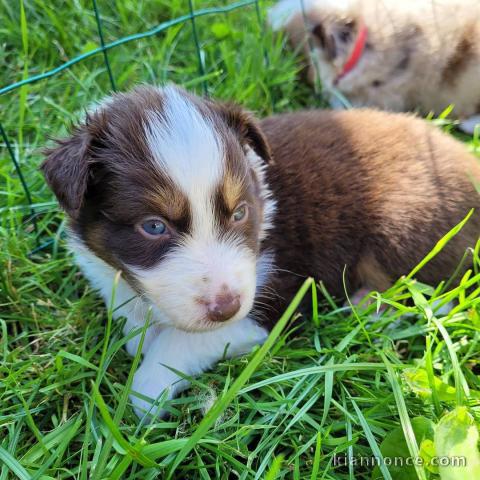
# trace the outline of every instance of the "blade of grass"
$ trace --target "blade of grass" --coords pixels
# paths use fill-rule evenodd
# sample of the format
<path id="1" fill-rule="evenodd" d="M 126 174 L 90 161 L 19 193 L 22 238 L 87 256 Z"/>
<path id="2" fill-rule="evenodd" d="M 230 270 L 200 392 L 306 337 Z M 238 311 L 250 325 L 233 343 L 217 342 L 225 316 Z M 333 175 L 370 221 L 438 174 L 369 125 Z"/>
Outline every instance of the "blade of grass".
<path id="1" fill-rule="evenodd" d="M 436 414 L 439 416 L 441 414 L 442 410 L 437 390 L 434 379 L 433 363 L 432 358 L 432 351 L 431 347 L 432 343 L 432 338 L 430 333 L 426 337 L 425 367 L 430 387 L 432 394 L 432 399 Z"/>
<path id="2" fill-rule="evenodd" d="M 123 457 L 123 458 L 117 465 L 112 472 L 109 478 L 112 480 L 119 480 L 126 477 L 123 476 L 125 472 L 132 463 L 133 461 L 132 457 L 131 457 L 127 455 Z"/>
<path id="3" fill-rule="evenodd" d="M 352 428 L 352 422 L 349 416 L 344 413 L 347 411 L 346 405 L 345 390 L 341 390 L 341 396 L 344 416 L 345 418 L 346 429 L 348 443 L 347 452 L 347 456 L 349 476 L 349 480 L 354 480 L 354 473 L 353 468 L 354 466 L 353 461 Z"/>
<path id="4" fill-rule="evenodd" d="M 361 362 L 355 363 L 346 363 L 309 367 L 281 374 L 258 382 L 248 386 L 240 390 L 242 394 L 262 387 L 276 383 L 279 383 L 289 379 L 301 377 L 307 375 L 314 375 L 320 373 L 325 373 L 329 371 L 335 372 L 352 371 L 365 371 L 384 370 L 384 365 L 380 363 L 375 363 Z"/>
<path id="5" fill-rule="evenodd" d="M 21 464 L 6 450 L 0 446 L 0 462 L 2 463 L 13 473 L 21 480 L 31 480 L 31 476 Z"/>
<path id="6" fill-rule="evenodd" d="M 388 469 L 385 464 L 384 459 L 377 442 L 365 417 L 355 401 L 346 388 L 344 387 L 346 393 L 349 399 L 353 406 L 358 418 L 358 420 L 364 431 L 367 440 L 369 444 L 373 454 L 377 460 L 381 472 L 385 480 L 393 480 Z"/>
<path id="7" fill-rule="evenodd" d="M 265 476 L 265 480 L 274 480 L 278 477 L 284 459 L 283 455 L 280 455 L 273 458 L 272 464 Z"/>
<path id="8" fill-rule="evenodd" d="M 26 20 L 24 0 L 20 0 L 20 26 L 23 50 L 23 67 L 22 80 L 26 80 L 28 77 L 28 54 L 29 48 L 28 33 L 27 18 Z M 24 85 L 20 88 L 19 101 L 19 113 L 18 136 L 18 143 L 20 150 L 23 146 L 23 130 L 25 119 L 25 114 L 27 103 L 27 99 L 28 85 Z"/>
<path id="9" fill-rule="evenodd" d="M 314 283 L 311 290 L 312 294 L 312 320 L 314 324 L 317 328 L 321 325 L 319 323 L 318 304 L 318 300 L 317 287 L 315 283 Z"/>
<path id="10" fill-rule="evenodd" d="M 391 384 L 398 411 L 406 442 L 411 458 L 415 459 L 419 459 L 419 450 L 417 442 L 402 392 L 398 379 L 393 369 L 391 364 L 384 353 L 380 351 L 380 355 L 387 368 L 387 376 Z M 415 461 L 414 465 L 417 475 L 420 480 L 427 480 L 427 477 L 424 468 Z"/>
<path id="11" fill-rule="evenodd" d="M 446 328 L 443 325 L 435 316 L 431 319 L 440 332 L 445 342 L 451 361 L 456 390 L 456 403 L 458 407 L 462 406 L 464 403 L 464 397 L 468 398 L 470 395 L 468 384 L 462 372 L 454 346 Z"/>
<path id="12" fill-rule="evenodd" d="M 405 278 L 407 280 L 412 278 L 431 260 L 442 251 L 445 246 L 454 236 L 458 234 L 463 227 L 473 214 L 474 210 L 472 209 L 461 222 L 454 227 L 445 235 L 441 238 L 430 252 L 426 256 Z"/>
<path id="13" fill-rule="evenodd" d="M 324 405 L 323 409 L 322 418 L 320 424 L 322 426 L 324 425 L 327 418 L 331 403 L 333 388 L 334 378 L 334 374 L 333 370 L 330 370 L 325 373 L 324 391 L 325 389 L 324 400 Z M 328 361 L 327 365 L 333 365 L 333 357 Z"/>
<path id="14" fill-rule="evenodd" d="M 313 480 L 317 479 L 320 466 L 321 451 L 322 441 L 322 437 L 320 432 L 317 433 L 316 445 L 313 464 L 312 467 L 311 475 L 310 479 Z"/>

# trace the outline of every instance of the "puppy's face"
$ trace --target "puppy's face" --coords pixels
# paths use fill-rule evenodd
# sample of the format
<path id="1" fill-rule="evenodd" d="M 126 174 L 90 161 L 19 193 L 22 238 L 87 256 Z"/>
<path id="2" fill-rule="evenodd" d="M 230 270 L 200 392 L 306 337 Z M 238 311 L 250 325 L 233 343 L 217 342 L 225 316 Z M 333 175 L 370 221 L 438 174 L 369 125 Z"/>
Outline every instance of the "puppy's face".
<path id="1" fill-rule="evenodd" d="M 329 88 L 338 82 L 342 69 L 353 49 L 356 38 L 358 34 L 359 26 L 357 21 L 349 17 L 325 16 L 316 11 L 311 11 L 306 15 L 306 19 L 301 18 L 301 22 L 308 22 L 303 27 L 309 37 L 305 50 L 310 61 L 307 72 L 308 81 L 313 84 L 317 75 L 319 74 L 322 84 Z M 299 28 L 299 18 L 295 18 L 290 26 L 290 30 Z M 292 38 L 297 37 L 299 34 L 294 34 Z"/>
<path id="2" fill-rule="evenodd" d="M 354 107 L 373 106 L 388 110 L 401 111 L 407 109 L 410 91 L 415 84 L 412 60 L 418 31 L 414 29 L 396 30 L 394 25 L 370 24 L 367 29 L 360 16 L 327 16 L 321 21 L 313 11 L 310 16 L 312 48 L 309 52 L 310 63 L 308 73 L 309 82 L 313 83 L 317 74 L 328 92 L 334 87 L 344 94 Z M 342 72 L 354 49 L 362 28 L 366 29 L 366 42 L 358 61 L 349 72 L 343 75 Z"/>
<path id="3" fill-rule="evenodd" d="M 223 323 L 246 317 L 254 302 L 260 245 L 274 208 L 262 172 L 270 155 L 265 140 L 250 116 L 236 107 L 201 100 L 173 87 L 162 89 L 144 87 L 124 95 L 115 95 L 78 127 L 70 138 L 59 142 L 58 146 L 50 151 L 42 167 L 48 182 L 69 215 L 73 234 L 100 259 L 123 272 L 125 278 L 137 292 L 157 307 L 170 324 L 185 330 L 200 331 L 218 327 Z"/>
<path id="4" fill-rule="evenodd" d="M 331 87 L 349 56 L 353 47 L 359 27 L 355 17 L 351 14 L 348 2 L 333 2 L 326 0 L 306 1 L 302 4 L 299 0 L 282 0 L 269 11 L 269 20 L 274 30 L 284 29 L 290 41 L 296 49 L 302 50 L 310 61 L 307 70 L 307 77 L 310 83 L 314 83 L 317 73 L 323 85 Z"/>

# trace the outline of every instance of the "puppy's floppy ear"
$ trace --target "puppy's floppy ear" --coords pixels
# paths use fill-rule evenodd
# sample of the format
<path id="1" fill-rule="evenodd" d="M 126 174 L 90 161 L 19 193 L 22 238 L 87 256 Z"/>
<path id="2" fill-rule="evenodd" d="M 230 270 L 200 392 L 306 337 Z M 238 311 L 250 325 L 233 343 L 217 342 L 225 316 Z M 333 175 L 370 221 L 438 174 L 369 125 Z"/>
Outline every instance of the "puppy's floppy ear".
<path id="1" fill-rule="evenodd" d="M 327 57 L 330 61 L 335 59 L 336 55 L 336 45 L 334 35 L 327 33 L 325 28 L 322 23 L 318 23 L 314 25 L 311 31 L 314 38 L 318 42 L 320 46 L 325 52 Z"/>
<path id="2" fill-rule="evenodd" d="M 249 112 L 244 110 L 237 105 L 228 103 L 217 104 L 221 115 L 229 127 L 235 131 L 243 145 L 247 145 L 261 158 L 267 163 L 271 163 L 271 152 L 267 140 L 254 116 Z"/>
<path id="3" fill-rule="evenodd" d="M 79 210 L 82 205 L 87 188 L 90 172 L 91 163 L 89 150 L 92 139 L 87 124 L 83 124 L 74 128 L 70 137 L 57 141 L 56 146 L 43 150 L 46 158 L 40 167 L 49 186 L 56 196 L 62 208 L 73 218 L 77 218 Z"/>
<path id="4" fill-rule="evenodd" d="M 312 28 L 312 36 L 319 44 L 321 48 L 325 51 L 327 58 L 331 61 L 335 59 L 339 53 L 344 54 L 349 50 L 350 46 L 355 39 L 358 28 L 356 20 L 345 19 L 341 19 L 330 24 L 317 22 Z"/>

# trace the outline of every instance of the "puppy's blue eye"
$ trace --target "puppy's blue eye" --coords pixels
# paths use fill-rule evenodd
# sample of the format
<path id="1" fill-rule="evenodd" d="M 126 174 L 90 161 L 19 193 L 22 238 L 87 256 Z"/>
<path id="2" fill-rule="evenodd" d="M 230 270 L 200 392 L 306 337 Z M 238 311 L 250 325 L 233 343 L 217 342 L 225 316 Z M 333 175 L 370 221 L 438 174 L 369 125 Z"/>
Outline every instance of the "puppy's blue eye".
<path id="1" fill-rule="evenodd" d="M 161 220 L 155 219 L 150 219 L 141 224 L 141 228 L 143 229 L 146 234 L 153 236 L 157 236 L 165 234 L 167 229 L 165 223 L 164 224 Z"/>
<path id="2" fill-rule="evenodd" d="M 248 211 L 247 205 L 246 204 L 242 204 L 237 207 L 233 213 L 231 218 L 233 222 L 240 222 L 246 219 Z"/>

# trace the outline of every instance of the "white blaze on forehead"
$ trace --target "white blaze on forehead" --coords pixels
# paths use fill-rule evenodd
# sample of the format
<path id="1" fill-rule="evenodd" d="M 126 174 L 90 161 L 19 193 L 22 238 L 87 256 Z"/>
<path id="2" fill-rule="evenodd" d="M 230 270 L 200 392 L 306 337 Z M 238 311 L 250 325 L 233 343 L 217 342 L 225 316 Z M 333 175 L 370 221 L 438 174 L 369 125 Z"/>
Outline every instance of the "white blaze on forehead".
<path id="1" fill-rule="evenodd" d="M 223 146 L 211 120 L 200 113 L 196 106 L 180 91 L 174 87 L 170 86 L 162 90 L 163 104 L 162 111 L 147 111 L 147 120 L 144 126 L 147 144 L 155 160 L 163 171 L 188 198 L 192 213 L 193 231 L 199 233 L 207 229 L 211 232 L 215 222 L 212 203 L 214 192 L 220 181 L 223 171 L 223 161 L 224 155 Z"/>

